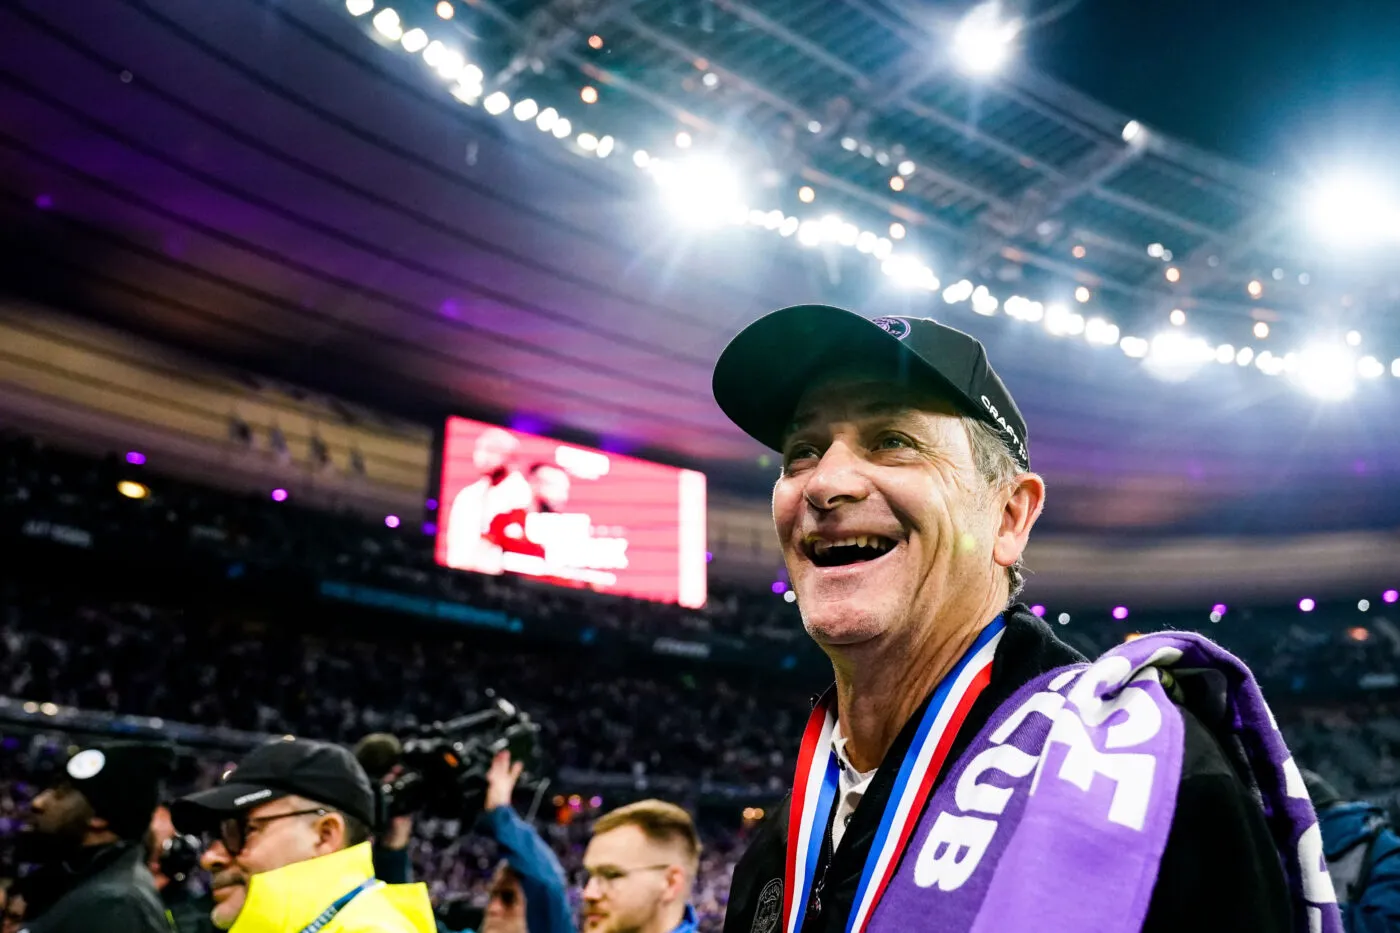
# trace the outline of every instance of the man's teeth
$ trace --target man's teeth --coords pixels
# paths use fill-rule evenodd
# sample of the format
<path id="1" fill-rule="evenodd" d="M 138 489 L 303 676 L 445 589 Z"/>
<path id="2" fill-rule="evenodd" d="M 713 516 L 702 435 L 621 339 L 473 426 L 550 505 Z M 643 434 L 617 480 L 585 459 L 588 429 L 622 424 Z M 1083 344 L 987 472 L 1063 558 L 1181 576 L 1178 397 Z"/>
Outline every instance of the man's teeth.
<path id="1" fill-rule="evenodd" d="M 833 548 L 853 546 L 873 549 L 883 552 L 889 550 L 892 546 L 892 542 L 878 536 L 857 536 L 836 540 L 817 540 L 813 545 L 814 554 L 823 555 Z"/>

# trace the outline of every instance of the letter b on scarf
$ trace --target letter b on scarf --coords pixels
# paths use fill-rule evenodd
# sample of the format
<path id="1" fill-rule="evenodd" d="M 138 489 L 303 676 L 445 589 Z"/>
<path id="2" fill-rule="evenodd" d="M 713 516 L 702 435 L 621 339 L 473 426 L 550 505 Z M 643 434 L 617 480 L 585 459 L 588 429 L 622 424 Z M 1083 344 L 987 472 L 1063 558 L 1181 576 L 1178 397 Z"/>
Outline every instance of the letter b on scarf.
<path id="1" fill-rule="evenodd" d="M 997 829 L 996 821 L 970 816 L 959 816 L 944 812 L 939 814 L 918 856 L 914 878 L 916 884 L 924 888 L 935 886 L 944 891 L 953 891 L 962 886 L 976 869 Z"/>

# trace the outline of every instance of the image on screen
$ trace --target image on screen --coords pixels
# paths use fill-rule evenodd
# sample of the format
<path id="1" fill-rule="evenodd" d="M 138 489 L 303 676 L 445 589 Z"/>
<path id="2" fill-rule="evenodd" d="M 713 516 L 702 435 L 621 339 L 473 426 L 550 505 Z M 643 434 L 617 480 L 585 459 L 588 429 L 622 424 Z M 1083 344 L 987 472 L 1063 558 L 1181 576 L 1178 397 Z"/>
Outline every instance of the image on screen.
<path id="1" fill-rule="evenodd" d="M 518 573 L 554 583 L 699 608 L 707 597 L 706 530 L 706 483 L 704 474 L 570 444 L 459 417 L 449 417 L 443 431 L 436 561 L 445 567 L 489 574 Z"/>

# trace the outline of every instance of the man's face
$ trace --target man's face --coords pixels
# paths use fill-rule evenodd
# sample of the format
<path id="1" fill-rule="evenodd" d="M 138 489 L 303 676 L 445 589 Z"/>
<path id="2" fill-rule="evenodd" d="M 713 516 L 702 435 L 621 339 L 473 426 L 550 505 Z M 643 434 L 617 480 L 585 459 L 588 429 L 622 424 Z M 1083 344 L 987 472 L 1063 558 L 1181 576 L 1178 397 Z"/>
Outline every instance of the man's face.
<path id="1" fill-rule="evenodd" d="M 537 498 L 551 510 L 560 511 L 566 507 L 571 489 L 570 475 L 561 468 L 552 466 L 543 466 L 536 469 L 530 479 Z"/>
<path id="2" fill-rule="evenodd" d="M 586 850 L 583 864 L 590 877 L 583 890 L 584 906 L 584 933 L 634 933 L 647 927 L 666 906 L 685 896 L 684 873 L 675 849 L 653 842 L 637 827 L 628 825 L 593 836 Z"/>
<path id="3" fill-rule="evenodd" d="M 248 880 L 251 876 L 328 854 L 325 844 L 317 828 L 319 818 L 313 815 L 284 816 L 310 808 L 309 801 L 290 797 L 268 802 L 243 814 L 245 825 L 243 846 L 236 855 L 231 855 L 223 842 L 216 840 L 202 854 L 200 864 L 211 876 L 211 893 L 215 904 L 210 916 L 217 929 L 230 929 L 243 906 L 246 897 Z"/>
<path id="4" fill-rule="evenodd" d="M 482 924 L 480 933 L 527 933 L 525 898 L 518 877 L 504 865 L 497 869 L 492 879 L 489 891 L 489 898 Z"/>
<path id="5" fill-rule="evenodd" d="M 162 890 L 171 880 L 160 871 L 160 859 L 164 844 L 177 834 L 168 808 L 159 805 L 153 813 L 149 834 L 148 867 L 156 881 L 157 889 Z"/>
<path id="6" fill-rule="evenodd" d="M 484 432 L 478 438 L 473 451 L 473 459 L 475 467 L 483 472 L 491 472 L 504 465 L 519 446 L 518 442 L 508 431 L 493 428 Z"/>
<path id="7" fill-rule="evenodd" d="M 52 848 L 65 850 L 81 846 L 95 816 L 92 807 L 82 792 L 67 783 L 61 783 L 38 794 L 31 803 L 29 821 L 33 831 L 47 838 Z"/>
<path id="8" fill-rule="evenodd" d="M 953 407 L 928 393 L 874 380 L 856 373 L 816 384 L 803 396 L 784 446 L 784 470 L 773 491 L 773 517 L 807 632 L 821 645 L 854 645 L 888 634 L 897 635 L 929 618 L 941 605 L 988 598 L 998 572 L 990 553 L 1002 510 L 974 465 L 970 440 Z"/>
<path id="9" fill-rule="evenodd" d="M 26 909 L 25 897 L 18 894 L 13 894 L 6 899 L 4 907 L 3 921 L 0 925 L 0 933 L 17 933 L 23 927 Z"/>

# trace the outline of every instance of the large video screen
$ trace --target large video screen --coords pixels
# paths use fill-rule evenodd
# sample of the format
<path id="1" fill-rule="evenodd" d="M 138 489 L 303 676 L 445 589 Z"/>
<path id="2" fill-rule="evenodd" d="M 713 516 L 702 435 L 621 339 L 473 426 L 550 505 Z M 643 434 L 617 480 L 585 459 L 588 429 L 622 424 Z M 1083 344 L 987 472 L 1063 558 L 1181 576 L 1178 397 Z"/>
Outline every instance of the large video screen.
<path id="1" fill-rule="evenodd" d="M 706 479 L 702 473 L 674 468 L 541 437 L 459 417 L 449 417 L 443 433 L 436 560 L 442 566 L 488 574 L 520 574 L 560 584 L 699 608 L 707 598 L 706 525 Z"/>

